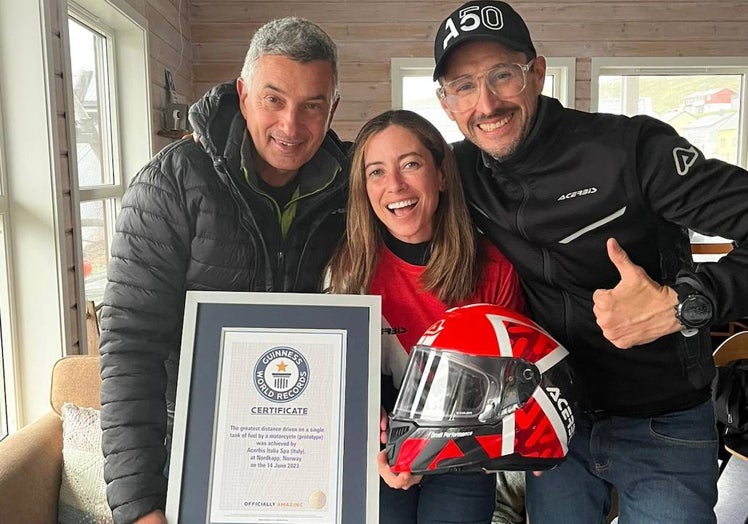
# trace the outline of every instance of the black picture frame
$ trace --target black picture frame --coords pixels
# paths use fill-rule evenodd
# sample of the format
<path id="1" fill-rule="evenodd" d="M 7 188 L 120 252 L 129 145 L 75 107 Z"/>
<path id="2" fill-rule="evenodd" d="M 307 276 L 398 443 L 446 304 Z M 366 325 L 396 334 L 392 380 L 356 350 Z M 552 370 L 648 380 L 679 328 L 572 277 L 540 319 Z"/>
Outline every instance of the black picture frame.
<path id="1" fill-rule="evenodd" d="M 308 522 L 324 524 L 378 523 L 378 476 L 375 457 L 379 450 L 381 307 L 378 296 L 280 293 L 250 293 L 191 291 L 187 293 L 170 464 L 166 514 L 169 523 L 204 522 L 210 524 L 283 523 Z M 211 478 L 215 467 L 216 425 L 219 415 L 218 397 L 221 377 L 222 338 L 227 329 L 248 329 L 277 330 L 280 337 L 286 330 L 318 331 L 333 330 L 343 333 L 344 349 L 340 394 L 343 413 L 340 465 L 339 492 L 336 498 L 339 508 L 332 519 L 322 520 L 281 515 L 277 509 L 269 508 L 262 518 L 242 516 L 212 520 L 210 508 Z"/>

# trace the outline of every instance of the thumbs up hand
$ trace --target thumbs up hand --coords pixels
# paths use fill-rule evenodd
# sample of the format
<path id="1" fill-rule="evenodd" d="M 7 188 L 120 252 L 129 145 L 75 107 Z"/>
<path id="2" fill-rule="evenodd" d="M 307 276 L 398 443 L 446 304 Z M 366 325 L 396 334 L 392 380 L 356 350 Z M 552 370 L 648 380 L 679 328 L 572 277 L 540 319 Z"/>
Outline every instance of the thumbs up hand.
<path id="1" fill-rule="evenodd" d="M 607 240 L 608 256 L 620 274 L 621 280 L 613 289 L 597 289 L 593 295 L 593 311 L 604 336 L 616 347 L 624 349 L 653 341 L 665 335 L 679 331 L 682 327 L 675 317 L 674 308 L 677 304 L 677 295 L 673 289 L 659 284 L 650 278 L 643 268 L 633 263 L 625 252 L 613 237 Z"/>

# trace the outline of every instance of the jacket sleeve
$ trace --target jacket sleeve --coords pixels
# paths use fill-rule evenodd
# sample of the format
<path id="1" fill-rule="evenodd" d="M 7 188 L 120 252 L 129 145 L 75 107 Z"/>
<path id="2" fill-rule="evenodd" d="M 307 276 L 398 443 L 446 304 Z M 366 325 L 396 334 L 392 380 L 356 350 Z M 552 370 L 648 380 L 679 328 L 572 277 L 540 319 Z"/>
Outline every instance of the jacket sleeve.
<path id="1" fill-rule="evenodd" d="M 179 349 L 184 302 L 186 269 L 189 261 L 189 223 L 182 194 L 170 173 L 176 169 L 163 153 L 143 168 L 125 194 L 112 243 L 101 321 L 101 389 L 102 443 L 105 460 L 104 474 L 107 485 L 107 498 L 117 524 L 126 523 L 165 505 L 167 483 L 164 473 L 166 458 L 167 410 L 165 396 L 167 385 L 165 362 L 170 353 L 176 355 Z"/>
<path id="2" fill-rule="evenodd" d="M 699 290 L 710 298 L 715 307 L 714 325 L 748 315 L 748 214 L 748 171 L 717 159 L 705 159 L 704 154 L 665 124 L 642 117 L 643 121 L 637 143 L 636 165 L 645 198 L 654 213 L 665 220 L 710 236 L 720 236 L 734 240 L 739 246 L 717 262 L 697 264 L 695 271 L 682 270 L 676 281 L 686 283 Z"/>

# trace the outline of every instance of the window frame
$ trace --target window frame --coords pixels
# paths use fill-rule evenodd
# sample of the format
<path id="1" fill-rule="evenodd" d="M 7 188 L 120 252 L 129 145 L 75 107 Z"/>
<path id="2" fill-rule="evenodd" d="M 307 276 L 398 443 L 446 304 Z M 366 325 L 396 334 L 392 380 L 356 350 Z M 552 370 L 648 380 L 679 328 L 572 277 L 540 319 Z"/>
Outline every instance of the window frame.
<path id="1" fill-rule="evenodd" d="M 9 204 L 6 188 L 8 187 L 5 166 L 3 118 L 2 106 L 0 104 L 0 403 L 0 440 L 9 435 L 17 426 L 17 406 L 15 380 L 16 373 L 14 364 L 16 360 L 14 352 L 12 314 L 12 298 L 10 249 Z"/>
<path id="2" fill-rule="evenodd" d="M 74 118 L 69 122 L 71 195 L 76 245 L 74 254 L 78 277 L 77 281 L 79 346 L 82 353 L 96 352 L 97 348 L 88 348 L 85 302 L 87 298 L 83 268 L 83 242 L 81 212 L 81 204 L 87 202 L 101 202 L 105 215 L 110 217 L 106 224 L 105 237 L 109 243 L 114 234 L 114 228 L 122 197 L 129 182 L 153 154 L 149 56 L 148 51 L 148 21 L 119 0 L 68 0 L 64 22 L 66 63 L 68 88 L 68 107 L 74 107 L 72 97 L 72 78 L 67 19 L 72 18 L 90 30 L 101 34 L 106 40 L 106 64 L 108 144 L 107 169 L 111 169 L 113 182 L 81 187 L 79 182 L 75 126 Z M 137 81 L 142 82 L 136 87 L 132 86 Z"/>
<path id="3" fill-rule="evenodd" d="M 75 126 L 73 118 L 73 131 L 70 135 L 72 145 L 69 152 L 71 159 L 71 191 L 75 193 L 74 202 L 77 228 L 76 243 L 76 265 L 83 271 L 83 224 L 81 214 L 81 205 L 88 202 L 101 202 L 105 219 L 104 228 L 108 252 L 114 232 L 114 224 L 125 188 L 123 183 L 120 142 L 120 123 L 118 107 L 116 102 L 119 98 L 119 89 L 117 83 L 119 77 L 115 57 L 117 42 L 115 30 L 74 2 L 68 4 L 68 15 L 66 23 L 71 19 L 88 30 L 104 39 L 103 48 L 105 56 L 97 56 L 96 80 L 105 86 L 98 94 L 105 98 L 99 101 L 101 129 L 102 149 L 105 153 L 101 168 L 107 174 L 103 178 L 113 182 L 82 186 L 79 178 Z M 83 303 L 88 300 L 85 275 L 80 280 L 78 295 Z M 86 307 L 78 307 L 81 313 L 79 333 L 86 333 Z M 81 335 L 79 342 L 82 351 L 90 353 L 93 348 L 87 348 L 87 339 Z"/>
<path id="4" fill-rule="evenodd" d="M 8 212 L 4 233 L 7 250 L 9 307 L 0 313 L 3 330 L 12 329 L 12 336 L 3 335 L 4 352 L 13 356 L 4 362 L 9 403 L 10 433 L 37 419 L 49 410 L 50 369 L 61 356 L 86 351 L 85 322 L 82 289 L 82 261 L 75 243 L 76 227 L 77 191 L 72 190 L 68 139 L 74 124 L 69 116 L 72 106 L 67 34 L 67 12 L 69 0 L 54 1 L 0 2 L 0 103 L 3 107 L 2 122 L 3 171 L 7 182 L 5 200 Z M 125 185 L 153 155 L 153 149 L 160 139 L 153 133 L 154 111 L 151 96 L 152 73 L 149 67 L 148 20 L 125 0 L 75 0 L 77 4 L 116 30 L 118 44 L 115 54 L 120 78 L 118 108 L 120 123 L 121 168 Z M 74 306 L 80 308 L 80 315 L 74 315 Z"/>
<path id="5" fill-rule="evenodd" d="M 64 298 L 67 291 L 64 285 L 61 241 L 64 237 L 61 218 L 60 179 L 64 169 L 60 161 L 60 123 L 58 119 L 63 112 L 62 102 L 56 95 L 54 38 L 51 28 L 55 17 L 49 2 L 0 2 L 0 103 L 3 107 L 2 124 L 5 131 L 2 139 L 4 176 L 9 219 L 5 223 L 6 245 L 11 246 L 6 255 L 11 268 L 9 275 L 10 320 L 3 329 L 12 328 L 11 347 L 3 350 L 13 356 L 11 376 L 6 386 L 14 400 L 8 411 L 15 409 L 15 425 L 8 428 L 12 432 L 49 410 L 49 378 L 46 374 L 40 375 L 39 370 L 49 370 L 62 353 L 66 342 L 67 327 L 64 315 Z"/>
<path id="6" fill-rule="evenodd" d="M 111 170 L 113 178 L 113 183 L 105 183 L 81 187 L 77 175 L 77 152 L 75 179 L 77 188 L 80 195 L 80 201 L 95 200 L 105 198 L 117 198 L 122 196 L 123 191 L 121 165 L 121 159 L 119 130 L 120 126 L 118 110 L 115 102 L 118 98 L 118 87 L 116 81 L 118 77 L 116 63 L 114 59 L 114 51 L 116 44 L 116 36 L 114 30 L 100 20 L 71 2 L 68 7 L 68 18 L 73 18 L 77 22 L 93 32 L 98 33 L 106 39 L 106 79 L 105 103 L 100 105 L 107 107 L 106 126 L 106 146 L 109 151 L 107 158 L 107 169 Z M 75 139 L 75 134 L 70 135 Z"/>

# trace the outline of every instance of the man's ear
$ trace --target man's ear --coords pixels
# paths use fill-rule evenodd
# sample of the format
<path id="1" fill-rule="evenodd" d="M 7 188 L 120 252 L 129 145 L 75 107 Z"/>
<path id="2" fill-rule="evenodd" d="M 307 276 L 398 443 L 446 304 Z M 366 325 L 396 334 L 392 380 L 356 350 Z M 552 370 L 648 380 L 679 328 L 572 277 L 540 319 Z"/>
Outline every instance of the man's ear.
<path id="1" fill-rule="evenodd" d="M 332 104 L 327 123 L 327 129 L 330 129 L 333 118 L 336 110 L 340 101 L 340 97 L 338 94 Z"/>
<path id="2" fill-rule="evenodd" d="M 445 102 L 443 98 L 442 98 L 437 95 L 437 97 L 442 108 L 450 119 L 455 122 L 455 118 L 452 112 L 448 107 Z"/>
<path id="3" fill-rule="evenodd" d="M 247 118 L 245 111 L 246 100 L 249 94 L 249 87 L 245 81 L 242 77 L 238 77 L 236 81 L 236 88 L 238 93 L 239 99 L 239 104 L 240 110 L 245 119 Z"/>
<path id="4" fill-rule="evenodd" d="M 536 90 L 538 95 L 542 93 L 546 76 L 546 68 L 547 66 L 545 57 L 539 54 L 535 59 L 532 70 L 531 70 L 530 74 L 533 75 L 536 83 Z"/>

